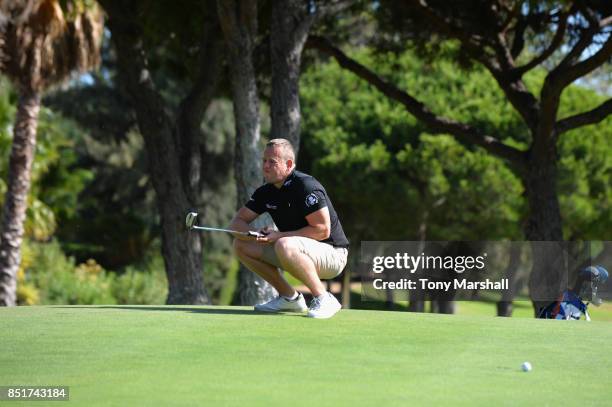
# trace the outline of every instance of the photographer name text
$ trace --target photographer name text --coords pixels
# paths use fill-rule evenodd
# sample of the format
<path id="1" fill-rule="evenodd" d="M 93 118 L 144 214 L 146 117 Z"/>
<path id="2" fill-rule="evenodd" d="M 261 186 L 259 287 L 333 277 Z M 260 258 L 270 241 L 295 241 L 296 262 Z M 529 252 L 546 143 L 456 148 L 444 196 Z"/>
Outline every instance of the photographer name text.
<path id="1" fill-rule="evenodd" d="M 412 280 L 403 278 L 397 281 L 385 281 L 382 279 L 375 279 L 372 283 L 374 288 L 378 290 L 438 290 L 447 291 L 452 290 L 508 290 L 509 284 L 507 277 L 499 280 L 494 280 L 486 279 L 483 281 L 469 281 L 465 279 L 456 279 L 445 281 L 439 281 L 422 278 Z"/>

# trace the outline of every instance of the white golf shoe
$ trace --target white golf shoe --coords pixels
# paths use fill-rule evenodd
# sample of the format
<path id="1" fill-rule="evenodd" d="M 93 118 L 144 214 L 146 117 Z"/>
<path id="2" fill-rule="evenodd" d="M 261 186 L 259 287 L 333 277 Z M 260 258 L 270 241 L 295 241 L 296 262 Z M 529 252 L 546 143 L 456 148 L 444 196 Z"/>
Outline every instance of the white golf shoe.
<path id="1" fill-rule="evenodd" d="M 330 318 L 334 315 L 341 309 L 341 305 L 335 297 L 331 293 L 327 292 L 319 297 L 314 297 L 310 305 L 308 313 L 308 317 L 322 319 Z"/>
<path id="2" fill-rule="evenodd" d="M 298 293 L 297 299 L 290 301 L 283 297 L 284 296 L 279 296 L 263 304 L 259 304 L 254 306 L 255 311 L 266 312 L 303 312 L 308 309 L 304 298 L 302 294 Z"/>

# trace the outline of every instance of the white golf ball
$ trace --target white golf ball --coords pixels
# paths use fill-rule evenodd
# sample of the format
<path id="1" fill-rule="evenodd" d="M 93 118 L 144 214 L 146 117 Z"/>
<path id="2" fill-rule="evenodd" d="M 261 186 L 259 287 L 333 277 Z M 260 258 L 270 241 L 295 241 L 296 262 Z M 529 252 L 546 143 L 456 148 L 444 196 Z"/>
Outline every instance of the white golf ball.
<path id="1" fill-rule="evenodd" d="M 524 362 L 521 367 L 524 372 L 528 372 L 532 370 L 532 364 L 531 366 L 530 362 Z"/>

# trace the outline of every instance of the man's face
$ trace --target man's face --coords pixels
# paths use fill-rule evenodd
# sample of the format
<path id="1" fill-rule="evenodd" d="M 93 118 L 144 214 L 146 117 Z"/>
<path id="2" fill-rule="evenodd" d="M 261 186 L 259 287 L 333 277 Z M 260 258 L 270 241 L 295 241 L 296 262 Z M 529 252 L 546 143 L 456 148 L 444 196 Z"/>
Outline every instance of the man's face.
<path id="1" fill-rule="evenodd" d="M 279 147 L 271 146 L 265 148 L 263 156 L 263 172 L 265 181 L 269 183 L 276 184 L 283 182 L 290 173 L 292 169 L 292 161 L 284 159 L 281 155 L 282 151 Z"/>

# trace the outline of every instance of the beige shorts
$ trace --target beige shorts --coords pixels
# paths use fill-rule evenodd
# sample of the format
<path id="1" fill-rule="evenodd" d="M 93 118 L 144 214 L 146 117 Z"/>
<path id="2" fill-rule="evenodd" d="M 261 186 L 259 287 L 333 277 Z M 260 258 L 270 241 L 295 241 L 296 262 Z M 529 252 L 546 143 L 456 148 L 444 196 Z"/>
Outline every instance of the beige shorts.
<path id="1" fill-rule="evenodd" d="M 337 247 L 308 238 L 304 237 L 292 237 L 298 245 L 301 252 L 309 256 L 315 264 L 320 279 L 332 279 L 339 275 L 345 267 L 347 262 L 348 250 L 345 248 Z M 283 268 L 274 249 L 274 244 L 266 244 L 263 249 L 262 260 L 279 268 Z"/>

